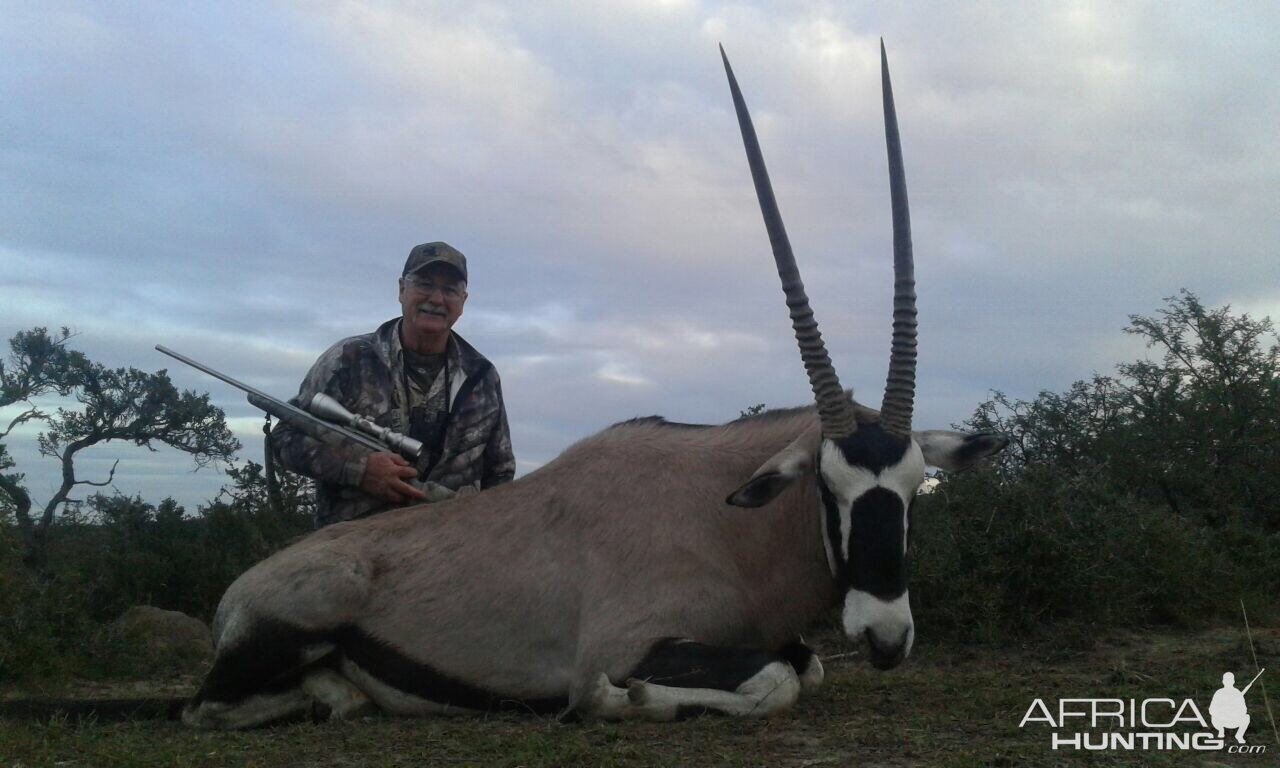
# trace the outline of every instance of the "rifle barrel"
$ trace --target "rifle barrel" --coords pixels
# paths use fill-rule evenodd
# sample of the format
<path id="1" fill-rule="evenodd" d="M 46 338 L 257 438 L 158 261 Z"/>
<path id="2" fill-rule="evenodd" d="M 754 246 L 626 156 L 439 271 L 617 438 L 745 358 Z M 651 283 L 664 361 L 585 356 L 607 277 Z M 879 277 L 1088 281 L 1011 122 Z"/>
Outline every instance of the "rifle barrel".
<path id="1" fill-rule="evenodd" d="M 382 452 L 390 450 L 388 446 L 373 438 L 356 431 L 327 421 L 289 403 L 279 400 L 218 371 L 157 343 L 155 349 L 247 393 L 250 404 L 282 420 L 290 423 L 320 440 L 324 429 L 375 452 Z"/>
<path id="2" fill-rule="evenodd" d="M 160 352 L 176 359 L 207 374 L 212 376 L 248 393 L 256 395 L 261 398 L 272 400 L 270 396 L 233 378 L 219 372 L 162 345 L 156 344 L 155 349 Z"/>
<path id="3" fill-rule="evenodd" d="M 1263 667 L 1254 678 L 1250 682 L 1241 692 L 1242 697 L 1247 692 L 1258 679 L 1265 670 Z"/>

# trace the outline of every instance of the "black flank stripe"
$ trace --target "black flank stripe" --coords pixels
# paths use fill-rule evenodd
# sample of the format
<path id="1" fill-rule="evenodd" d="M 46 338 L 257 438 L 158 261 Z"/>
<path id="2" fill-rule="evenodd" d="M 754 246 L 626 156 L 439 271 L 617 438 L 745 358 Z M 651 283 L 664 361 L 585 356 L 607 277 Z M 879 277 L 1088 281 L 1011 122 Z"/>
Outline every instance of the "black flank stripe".
<path id="1" fill-rule="evenodd" d="M 568 696 L 521 700 L 472 686 L 407 657 L 392 645 L 369 635 L 355 627 L 345 626 L 326 631 L 304 631 L 278 621 L 259 620 L 244 641 L 220 653 L 193 702 L 210 701 L 233 704 L 254 695 L 279 693 L 298 688 L 306 674 L 321 666 L 336 666 L 340 653 L 382 683 L 405 693 L 434 702 L 479 710 L 510 709 L 540 713 L 555 713 L 567 708 Z M 339 649 L 308 665 L 302 665 L 302 648 L 319 643 L 334 643 Z"/>
<path id="2" fill-rule="evenodd" d="M 306 646 L 328 641 L 327 633 L 303 631 L 279 621 L 259 620 L 254 626 L 247 637 L 233 648 L 220 652 L 193 702 L 211 701 L 226 703 L 235 703 L 257 693 L 278 692 L 296 685 L 298 671 L 302 664 L 301 650 Z"/>
<path id="3" fill-rule="evenodd" d="M 755 649 L 714 646 L 697 642 L 668 638 L 655 643 L 644 658 L 628 677 L 670 687 L 711 689 L 733 691 L 769 664 L 780 660 L 779 655 Z"/>
<path id="4" fill-rule="evenodd" d="M 520 700 L 482 689 L 449 676 L 423 663 L 410 659 L 388 642 L 374 637 L 353 626 L 345 626 L 335 631 L 335 638 L 345 657 L 368 674 L 385 684 L 405 693 L 433 702 L 477 710 L 511 709 L 544 714 L 553 714 L 565 709 L 568 703 L 567 697 L 551 697 Z"/>

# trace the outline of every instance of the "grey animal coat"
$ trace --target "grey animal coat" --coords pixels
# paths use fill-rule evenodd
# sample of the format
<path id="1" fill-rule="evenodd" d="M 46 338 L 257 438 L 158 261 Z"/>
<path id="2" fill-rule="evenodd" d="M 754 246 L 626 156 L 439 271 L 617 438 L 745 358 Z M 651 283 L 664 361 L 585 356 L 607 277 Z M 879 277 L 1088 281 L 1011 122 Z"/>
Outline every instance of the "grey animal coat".
<path id="1" fill-rule="evenodd" d="M 348 624 L 447 677 L 510 699 L 555 698 L 572 705 L 600 673 L 623 680 L 657 639 L 690 636 L 708 644 L 775 649 L 788 642 L 840 597 L 825 555 L 814 482 L 796 482 L 766 508 L 747 510 L 727 505 L 723 499 L 768 459 L 807 430 L 817 435 L 817 418 L 812 407 L 766 414 L 712 427 L 671 424 L 656 417 L 621 423 L 577 443 L 552 462 L 516 482 L 443 503 L 393 510 L 372 518 L 331 525 L 256 565 L 227 590 L 214 622 L 215 640 L 223 648 L 261 615 L 320 633 Z"/>
<path id="2" fill-rule="evenodd" d="M 253 567 L 229 588 L 214 619 L 218 656 L 204 684 L 182 715 L 190 725 L 244 728 L 324 700 L 341 717 L 371 702 L 387 711 L 408 714 L 484 708 L 512 700 L 544 711 L 557 702 L 603 718 L 675 719 L 688 707 L 758 717 L 791 706 L 805 688 L 821 684 L 822 668 L 795 638 L 807 625 L 843 596 L 842 626 L 848 638 L 867 641 L 872 665 L 888 670 L 907 657 L 914 641 L 906 568 L 911 504 L 929 464 L 953 472 L 1004 448 L 1003 435 L 911 430 L 915 364 L 915 296 L 905 184 L 886 58 L 882 45 L 882 74 L 894 220 L 894 333 L 883 411 L 868 411 L 851 402 L 835 375 L 795 265 L 744 101 L 722 52 L 739 123 L 801 355 L 817 406 L 776 412 L 715 426 L 680 425 L 653 418 L 621 423 L 576 444 L 550 463 L 523 479 L 471 496 L 331 526 Z"/>

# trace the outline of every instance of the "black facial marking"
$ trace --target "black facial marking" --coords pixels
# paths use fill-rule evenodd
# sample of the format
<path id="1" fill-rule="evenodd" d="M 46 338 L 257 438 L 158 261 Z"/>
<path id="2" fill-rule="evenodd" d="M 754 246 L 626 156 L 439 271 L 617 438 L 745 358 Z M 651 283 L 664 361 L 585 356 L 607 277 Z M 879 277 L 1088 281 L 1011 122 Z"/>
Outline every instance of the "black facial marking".
<path id="1" fill-rule="evenodd" d="M 835 575 L 840 592 L 847 590 L 849 583 L 849 573 L 848 564 L 845 558 L 841 527 L 841 520 L 839 506 L 837 500 L 826 484 L 820 471 L 816 475 L 826 521 L 825 530 L 835 567 Z"/>
<path id="2" fill-rule="evenodd" d="M 846 462 L 851 466 L 864 468 L 876 474 L 901 461 L 911 443 L 909 438 L 892 434 L 883 430 L 879 423 L 873 422 L 859 425 L 858 429 L 853 435 L 836 441 Z"/>
<path id="3" fill-rule="evenodd" d="M 700 688 L 733 691 L 769 664 L 780 660 L 779 655 L 754 649 L 726 647 L 668 638 L 655 643 L 629 677 L 664 686 L 686 688 Z"/>
<path id="4" fill-rule="evenodd" d="M 916 498 L 914 494 L 909 502 L 908 501 L 906 512 L 906 518 L 907 529 L 906 533 L 907 547 L 909 549 L 915 529 L 912 519 L 912 512 Z"/>
<path id="5" fill-rule="evenodd" d="M 885 488 L 875 487 L 864 493 L 854 501 L 851 516 L 851 553 L 849 566 L 850 586 L 884 600 L 889 600 L 900 596 L 907 588 L 907 566 L 903 548 L 904 538 L 904 507 L 901 498 L 895 493 Z"/>

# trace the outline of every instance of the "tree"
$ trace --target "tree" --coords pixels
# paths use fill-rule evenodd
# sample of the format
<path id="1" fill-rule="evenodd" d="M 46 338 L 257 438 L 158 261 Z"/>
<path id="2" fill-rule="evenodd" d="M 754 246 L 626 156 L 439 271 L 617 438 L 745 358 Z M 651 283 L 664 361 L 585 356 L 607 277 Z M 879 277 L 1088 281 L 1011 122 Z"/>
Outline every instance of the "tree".
<path id="1" fill-rule="evenodd" d="M 275 490 L 269 487 L 264 466 L 249 460 L 243 467 L 229 466 L 226 471 L 232 482 L 232 486 L 222 488 L 214 504 L 224 505 L 237 514 L 254 520 L 268 553 L 280 548 L 296 537 L 313 529 L 314 511 L 313 480 L 291 472 L 280 473 Z"/>
<path id="2" fill-rule="evenodd" d="M 966 424 L 973 429 L 1002 431 L 1011 437 L 1011 445 L 998 460 L 998 475 L 1007 482 L 1031 480 L 1040 484 L 1068 484 L 1085 477 L 1093 485 L 1163 505 L 1173 512 L 1219 526 L 1232 516 L 1269 530 L 1280 530 L 1280 502 L 1275 495 L 1274 478 L 1280 475 L 1280 347 L 1271 321 L 1232 313 L 1230 306 L 1208 310 L 1192 292 L 1183 291 L 1152 316 L 1132 315 L 1126 332 L 1141 337 L 1160 357 L 1120 364 L 1114 377 L 1098 375 L 1076 383 L 1065 393 L 1041 392 L 1033 401 L 1015 401 L 998 392 Z"/>
<path id="3" fill-rule="evenodd" d="M 1 441 L 18 426 L 29 421 L 47 419 L 48 415 L 34 405 L 33 399 L 51 391 L 66 397 L 72 391 L 78 370 L 82 369 L 87 363 L 82 353 L 67 349 L 66 344 L 71 335 L 69 329 L 63 326 L 57 335 L 50 335 L 46 328 L 39 327 L 26 331 L 19 331 L 9 342 L 11 353 L 8 363 L 0 359 L 0 408 L 22 403 L 28 407 L 11 420 L 0 436 Z M 22 483 L 24 476 L 20 473 L 4 473 L 15 466 L 4 445 L 0 442 L 0 510 L 12 514 L 18 519 L 28 518 L 32 502 Z"/>
<path id="4" fill-rule="evenodd" d="M 1229 612 L 1243 600 L 1264 613 L 1276 610 L 1275 585 L 1280 582 L 1280 504 L 1275 479 L 1280 476 L 1280 344 L 1269 319 L 1257 320 L 1226 307 L 1207 309 L 1194 294 L 1183 290 L 1150 315 L 1132 315 L 1126 331 L 1146 341 L 1147 358 L 1118 365 L 1114 375 L 1094 375 L 1061 392 L 1045 392 L 1023 401 L 997 393 L 966 422 L 969 429 L 1003 431 L 1012 441 L 992 466 L 943 476 L 935 494 L 921 497 L 912 512 L 916 552 L 913 598 L 918 621 L 964 637 L 1001 638 L 1063 619 L 1092 626 L 1155 622 L 1194 623 Z"/>
<path id="5" fill-rule="evenodd" d="M 72 334 L 65 328 L 52 337 L 44 327 L 17 333 L 9 343 L 12 352 L 8 365 L 0 363 L 0 407 L 24 402 L 28 407 L 10 422 L 4 436 L 20 423 L 38 420 L 49 425 L 37 438 L 39 454 L 60 462 L 62 483 L 36 516 L 32 513 L 33 503 L 18 473 L 0 474 L 0 502 L 12 513 L 23 539 L 28 564 L 38 566 L 43 560 L 45 539 L 59 508 L 78 501 L 70 496 L 76 486 L 106 486 L 114 479 L 115 464 L 105 480 L 96 481 L 77 478 L 74 463 L 77 453 L 89 447 L 111 441 L 128 441 L 153 451 L 157 442 L 190 454 L 198 467 L 216 460 L 229 460 L 240 447 L 227 426 L 223 412 L 210 404 L 208 395 L 176 390 L 164 369 L 152 374 L 135 368 L 112 368 L 90 361 L 82 353 L 66 348 Z M 52 415 L 34 406 L 34 397 L 50 393 L 73 397 L 83 409 L 58 408 Z M 14 464 L 6 452 L 0 452 L 0 472 Z"/>
<path id="6" fill-rule="evenodd" d="M 1229 306 L 1207 310 L 1194 294 L 1184 290 L 1177 296 L 1166 299 L 1167 306 L 1154 317 L 1133 316 L 1126 332 L 1140 336 L 1163 353 L 1160 361 L 1138 361 L 1118 367 L 1128 385 L 1134 422 L 1133 451 L 1128 464 L 1153 480 L 1172 509 L 1193 506 L 1213 522 L 1221 522 L 1229 514 L 1245 514 L 1275 530 L 1280 528 L 1280 504 L 1275 499 L 1274 479 L 1280 471 L 1280 348 L 1271 319 L 1254 320 L 1248 314 L 1232 315 Z"/>

